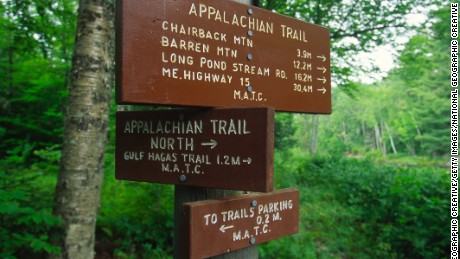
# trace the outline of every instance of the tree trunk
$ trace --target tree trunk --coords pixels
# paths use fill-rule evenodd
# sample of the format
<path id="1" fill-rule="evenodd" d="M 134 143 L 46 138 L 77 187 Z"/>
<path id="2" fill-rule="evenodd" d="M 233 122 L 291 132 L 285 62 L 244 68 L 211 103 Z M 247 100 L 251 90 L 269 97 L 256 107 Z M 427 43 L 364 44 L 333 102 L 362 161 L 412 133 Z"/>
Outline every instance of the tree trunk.
<path id="1" fill-rule="evenodd" d="M 318 115 L 311 114 L 307 114 L 305 115 L 306 121 L 306 134 L 305 132 L 306 143 L 309 154 L 315 154 L 317 151 L 318 135 L 318 131 L 319 119 Z"/>
<path id="2" fill-rule="evenodd" d="M 14 51 L 13 47 L 14 45 L 14 41 L 12 29 L 13 24 L 8 24 L 8 62 L 7 73 L 8 87 L 5 102 L 9 102 L 7 100 L 13 96 L 14 89 L 13 76 L 13 57 Z M 9 18 L 13 16 L 12 11 L 13 7 L 13 3 L 9 2 L 8 10 L 7 13 L 7 17 Z"/>
<path id="3" fill-rule="evenodd" d="M 347 130 L 346 123 L 344 120 L 342 123 L 342 132 L 341 137 L 342 135 L 342 140 L 345 144 L 347 141 Z"/>
<path id="4" fill-rule="evenodd" d="M 411 116 L 412 119 L 416 129 L 417 135 L 419 137 L 423 136 L 422 135 L 419 126 L 418 128 L 418 123 L 415 117 L 412 112 L 410 112 Z"/>
<path id="5" fill-rule="evenodd" d="M 319 116 L 314 114 L 312 116 L 311 114 L 312 120 L 312 125 L 310 142 L 309 149 L 310 154 L 314 155 L 317 151 L 318 139 L 318 134 Z"/>
<path id="6" fill-rule="evenodd" d="M 380 131 L 377 123 L 376 122 L 374 127 L 375 131 L 375 142 L 376 150 L 379 151 L 381 150 L 380 139 Z"/>
<path id="7" fill-rule="evenodd" d="M 305 137 L 305 141 L 303 143 L 304 148 L 309 152 L 309 140 L 311 133 L 310 135 L 311 125 L 310 118 L 309 114 L 305 114 L 305 131 L 304 135 Z"/>
<path id="8" fill-rule="evenodd" d="M 109 0 L 80 0 L 78 13 L 77 32 L 71 74 L 70 90 L 67 110 L 66 112 L 62 156 L 58 181 L 56 186 L 54 214 L 62 218 L 64 222 L 58 236 L 52 237 L 61 248 L 61 255 L 57 258 L 79 258 L 86 259 L 94 257 L 95 230 L 96 218 L 100 200 L 100 191 L 103 180 L 104 157 L 107 140 L 114 67 L 114 4 Z"/>
<path id="9" fill-rule="evenodd" d="M 183 203 L 194 201 L 213 199 L 217 199 L 234 196 L 244 192 L 238 191 L 217 189 L 181 186 L 175 185 L 175 192 L 174 205 L 175 209 L 174 230 L 174 258 L 179 259 L 184 258 L 184 251 L 182 243 L 186 237 L 182 236 L 183 230 L 183 217 L 182 213 L 183 209 Z M 257 246 L 253 246 L 212 257 L 214 259 L 251 259 L 258 258 L 258 253 Z"/>
<path id="10" fill-rule="evenodd" d="M 417 149 L 417 146 L 420 147 L 424 146 L 423 145 L 422 134 L 420 129 L 418 125 L 419 124 L 414 115 L 412 112 L 410 112 L 412 120 L 413 120 L 414 125 L 416 129 L 417 135 L 418 138 L 414 138 L 414 139 L 418 139 L 418 144 L 419 144 L 418 146 L 416 142 L 415 144 L 414 142 L 414 152 L 415 154 L 415 149 Z"/>
<path id="11" fill-rule="evenodd" d="M 389 136 L 389 138 L 392 150 L 394 154 L 397 154 L 397 150 L 395 145 L 393 137 L 391 133 L 391 131 L 387 124 L 388 123 L 384 123 L 384 125 L 388 132 Z"/>
<path id="12" fill-rule="evenodd" d="M 416 152 L 415 148 L 410 144 L 409 143 L 405 143 L 407 149 L 412 156 L 416 156 L 417 155 Z"/>
<path id="13" fill-rule="evenodd" d="M 383 121 L 381 121 L 380 126 L 381 131 L 380 136 L 380 140 L 382 151 L 383 156 L 385 157 L 387 156 L 386 143 L 384 136 L 385 136 L 385 128 L 383 124 Z"/>

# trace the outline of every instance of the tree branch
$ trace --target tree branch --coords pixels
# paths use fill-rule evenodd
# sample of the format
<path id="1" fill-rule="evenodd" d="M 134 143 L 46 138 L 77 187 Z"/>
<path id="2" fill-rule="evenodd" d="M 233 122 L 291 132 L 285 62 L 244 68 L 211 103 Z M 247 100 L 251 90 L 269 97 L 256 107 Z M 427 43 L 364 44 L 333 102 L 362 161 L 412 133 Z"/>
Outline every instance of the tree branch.
<path id="1" fill-rule="evenodd" d="M 356 4 L 357 6 L 357 2 L 358 1 L 354 2 L 353 6 L 350 8 L 349 9 L 345 17 L 342 17 L 340 27 L 339 25 L 339 30 L 337 31 L 341 31 L 342 30 L 342 26 L 346 23 L 351 16 L 351 15 L 355 9 Z"/>
<path id="2" fill-rule="evenodd" d="M 322 24 L 320 23 L 322 16 L 321 18 L 320 10 L 321 0 L 319 0 L 317 1 L 316 10 L 316 16 L 314 20 L 314 23 L 317 24 Z"/>
<path id="3" fill-rule="evenodd" d="M 406 26 L 401 24 L 400 24 L 398 25 L 384 25 L 375 27 L 367 28 L 362 30 L 358 30 L 353 32 L 340 34 L 339 31 L 337 31 L 333 34 L 331 35 L 331 39 L 340 39 L 346 37 L 358 37 L 359 35 L 367 32 L 381 30 L 389 28 L 402 28 Z"/>

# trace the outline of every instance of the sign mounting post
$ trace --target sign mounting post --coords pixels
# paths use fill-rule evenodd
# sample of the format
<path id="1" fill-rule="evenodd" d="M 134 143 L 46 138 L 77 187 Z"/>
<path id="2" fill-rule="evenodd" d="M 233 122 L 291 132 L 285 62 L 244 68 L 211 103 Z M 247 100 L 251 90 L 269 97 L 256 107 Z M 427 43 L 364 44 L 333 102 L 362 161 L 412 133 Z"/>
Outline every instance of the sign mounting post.
<path id="1" fill-rule="evenodd" d="M 128 104 L 236 108 L 231 110 L 224 109 L 126 112 L 117 112 L 116 179 L 175 184 L 174 258 L 199 258 L 213 256 L 231 251 L 225 258 L 257 258 L 256 244 L 298 232 L 299 195 L 297 190 L 290 189 L 273 192 L 273 178 L 274 110 L 292 112 L 323 114 L 331 114 L 331 83 L 330 40 L 329 29 L 237 2 L 251 3 L 251 0 L 230 1 L 202 0 L 198 1 L 186 0 L 117 0 L 116 97 L 118 104 Z M 227 189 L 266 192 L 262 194 L 250 194 L 228 197 L 243 193 Z M 227 197 L 223 200 L 206 200 Z"/>

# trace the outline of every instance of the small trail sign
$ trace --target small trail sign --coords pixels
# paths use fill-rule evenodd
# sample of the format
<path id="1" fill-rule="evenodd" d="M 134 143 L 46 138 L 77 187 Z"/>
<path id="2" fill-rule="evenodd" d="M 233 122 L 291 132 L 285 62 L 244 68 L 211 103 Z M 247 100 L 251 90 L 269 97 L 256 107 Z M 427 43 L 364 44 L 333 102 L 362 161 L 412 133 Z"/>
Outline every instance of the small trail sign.
<path id="1" fill-rule="evenodd" d="M 327 28 L 305 22 L 258 8 L 245 5 L 233 1 L 211 0 L 192 1 L 188 0 L 175 1 L 167 0 L 138 0 L 134 1 L 122 1 L 118 4 L 117 33 L 117 102 L 121 104 L 154 104 L 217 107 L 272 107 L 277 110 L 284 111 L 312 113 L 331 113 L 330 35 Z"/>
<path id="2" fill-rule="evenodd" d="M 240 249 L 279 238 L 288 235 L 293 234 L 298 232 L 299 214 L 299 194 L 298 190 L 292 189 L 285 189 L 264 194 L 250 194 L 232 197 L 221 200 L 209 200 L 185 203 L 183 209 L 183 216 L 185 228 L 184 238 L 183 242 L 187 252 L 187 258 L 205 258 Z"/>
<path id="3" fill-rule="evenodd" d="M 166 110 L 162 111 L 138 111 L 116 112 L 116 130 L 115 171 L 117 179 L 218 188 L 265 192 L 271 191 L 273 187 L 274 112 L 268 108 L 243 108 L 237 109 Z"/>

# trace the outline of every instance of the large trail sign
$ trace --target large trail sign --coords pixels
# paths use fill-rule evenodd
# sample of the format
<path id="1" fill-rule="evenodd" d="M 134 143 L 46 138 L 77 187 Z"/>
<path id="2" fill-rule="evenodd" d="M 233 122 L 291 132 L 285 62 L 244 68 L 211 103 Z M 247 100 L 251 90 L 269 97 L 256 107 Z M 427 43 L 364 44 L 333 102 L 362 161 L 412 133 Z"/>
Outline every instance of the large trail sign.
<path id="1" fill-rule="evenodd" d="M 209 200 L 185 203 L 183 208 L 185 231 L 184 235 L 183 246 L 187 254 L 187 258 L 206 258 L 212 256 L 262 243 L 282 237 L 291 234 L 298 233 L 299 223 L 299 194 L 298 190 L 290 189 L 286 189 L 264 194 L 250 194 L 227 198 L 222 200 Z"/>
<path id="2" fill-rule="evenodd" d="M 117 112 L 116 119 L 115 173 L 117 179 L 195 186 L 265 192 L 273 190 L 274 110 L 267 108 L 243 108 L 236 109 L 167 110 L 163 111 L 137 111 Z"/>
<path id="3" fill-rule="evenodd" d="M 330 35 L 327 28 L 231 1 L 215 0 L 182 0 L 176 1 L 166 0 L 119 1 L 117 23 L 117 102 L 121 104 L 154 104 L 217 107 L 273 107 L 277 110 L 284 111 L 312 113 L 331 113 Z"/>

